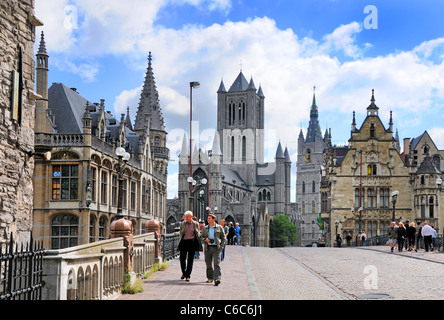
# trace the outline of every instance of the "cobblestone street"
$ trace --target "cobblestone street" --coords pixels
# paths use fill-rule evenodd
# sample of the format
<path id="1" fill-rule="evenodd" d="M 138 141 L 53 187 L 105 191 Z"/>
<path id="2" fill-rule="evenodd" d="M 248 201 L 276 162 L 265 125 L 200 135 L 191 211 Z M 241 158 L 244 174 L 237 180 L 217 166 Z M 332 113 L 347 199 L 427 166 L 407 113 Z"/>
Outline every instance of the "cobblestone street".
<path id="1" fill-rule="evenodd" d="M 251 266 L 251 270 L 261 298 L 266 299 L 345 299 L 366 299 L 427 300 L 444 299 L 444 285 L 442 281 L 444 274 L 444 254 L 433 252 L 426 253 L 422 250 L 415 252 L 390 253 L 388 247 L 332 248 L 282 248 L 278 249 L 256 248 L 245 248 Z"/>

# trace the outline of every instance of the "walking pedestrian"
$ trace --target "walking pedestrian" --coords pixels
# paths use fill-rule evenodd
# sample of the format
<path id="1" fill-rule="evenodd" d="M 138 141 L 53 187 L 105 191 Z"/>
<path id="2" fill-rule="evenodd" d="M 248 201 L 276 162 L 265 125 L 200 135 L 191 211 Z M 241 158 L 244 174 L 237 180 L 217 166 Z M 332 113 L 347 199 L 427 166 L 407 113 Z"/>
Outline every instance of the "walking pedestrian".
<path id="1" fill-rule="evenodd" d="M 341 238 L 340 234 L 337 234 L 336 240 L 337 244 L 337 247 L 341 247 L 342 242 L 342 238 Z"/>
<path id="2" fill-rule="evenodd" d="M 361 233 L 361 244 L 362 246 L 366 246 L 366 235 L 364 231 Z"/>
<path id="3" fill-rule="evenodd" d="M 233 239 L 235 235 L 235 231 L 234 227 L 233 222 L 230 222 L 230 224 L 228 232 L 228 243 L 229 245 L 233 245 Z"/>
<path id="4" fill-rule="evenodd" d="M 432 240 L 432 251 L 434 251 L 437 246 L 436 240 L 437 238 L 437 234 L 436 230 L 434 226 L 432 226 L 433 231 Z"/>
<path id="5" fill-rule="evenodd" d="M 424 223 L 424 227 L 423 225 L 421 233 L 424 239 L 424 243 L 425 251 L 428 252 L 430 247 L 432 246 L 432 243 L 433 229 L 429 226 L 427 221 L 425 222 Z M 433 246 L 432 249 L 433 251 Z"/>
<path id="6" fill-rule="evenodd" d="M 422 226 L 420 223 L 417 227 L 417 236 L 416 243 L 417 249 L 422 248 L 423 248 L 423 241 L 422 230 Z"/>
<path id="7" fill-rule="evenodd" d="M 406 234 L 405 238 L 404 245 L 405 250 L 408 250 L 408 244 L 407 231 L 410 224 L 409 220 L 405 220 L 407 221 L 404 224 L 404 226 L 406 230 Z"/>
<path id="8" fill-rule="evenodd" d="M 398 252 L 402 252 L 404 246 L 404 242 L 406 235 L 406 229 L 403 223 L 401 222 L 400 221 L 398 227 L 397 232 L 398 250 Z"/>
<path id="9" fill-rule="evenodd" d="M 222 226 L 224 231 L 224 235 L 226 239 L 227 242 L 228 231 L 228 227 L 226 222 L 225 219 L 222 219 L 221 222 L 221 226 Z M 224 246 L 221 251 L 221 261 L 223 261 L 225 257 L 225 246 Z"/>
<path id="10" fill-rule="evenodd" d="M 346 240 L 347 246 L 351 246 L 351 242 L 352 238 L 350 233 L 348 233 L 346 237 L 345 236 Z"/>
<path id="11" fill-rule="evenodd" d="M 198 222 L 193 220 L 193 215 L 191 211 L 186 211 L 184 214 L 184 220 L 180 223 L 179 236 L 180 241 L 179 242 L 178 249 L 180 253 L 179 257 L 182 274 L 181 279 L 186 279 L 187 282 L 189 282 L 192 271 L 195 251 L 202 251 L 202 246 L 200 236 L 199 226 Z"/>
<path id="12" fill-rule="evenodd" d="M 211 283 L 213 280 L 215 286 L 219 285 L 221 281 L 221 272 L 220 265 L 221 255 L 221 251 L 225 245 L 225 238 L 224 231 L 221 225 L 216 223 L 216 217 L 214 213 L 210 212 L 207 219 L 208 223 L 202 230 L 202 238 L 204 241 L 204 249 L 206 268 L 207 283 Z"/>
<path id="13" fill-rule="evenodd" d="M 199 231 L 200 231 L 202 227 L 200 223 L 198 221 L 196 216 L 193 216 L 193 220 L 197 222 L 199 225 Z M 200 253 L 197 249 L 195 252 L 195 259 L 199 259 L 200 257 Z"/>
<path id="14" fill-rule="evenodd" d="M 388 238 L 388 243 L 390 244 L 390 248 L 391 252 L 393 252 L 396 245 L 397 239 L 397 231 L 396 224 L 393 220 L 387 230 Z"/>
<path id="15" fill-rule="evenodd" d="M 414 222 L 411 222 L 407 229 L 408 250 L 408 251 L 412 251 L 412 246 L 416 253 L 417 252 L 417 248 L 415 244 L 416 231 L 415 224 Z"/>
<path id="16" fill-rule="evenodd" d="M 236 240 L 235 244 L 240 245 L 241 227 L 240 229 L 239 223 L 236 223 L 235 231 L 236 239 Z"/>

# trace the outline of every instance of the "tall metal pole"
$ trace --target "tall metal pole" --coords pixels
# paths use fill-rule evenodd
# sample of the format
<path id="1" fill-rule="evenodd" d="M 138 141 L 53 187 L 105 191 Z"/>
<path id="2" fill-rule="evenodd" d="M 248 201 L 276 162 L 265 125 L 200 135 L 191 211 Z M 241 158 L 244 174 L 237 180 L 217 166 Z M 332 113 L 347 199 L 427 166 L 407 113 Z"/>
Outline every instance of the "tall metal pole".
<path id="1" fill-rule="evenodd" d="M 189 153 L 190 157 L 189 162 L 190 160 L 189 169 L 190 167 L 190 172 L 189 177 L 193 177 L 192 160 L 192 87 L 192 83 L 190 83 L 190 139 L 190 151 Z M 192 189 L 192 182 L 190 182 L 190 186 L 189 187 L 190 191 L 190 195 L 191 195 Z M 192 210 L 192 207 L 190 207 L 190 210 Z"/>
<path id="2" fill-rule="evenodd" d="M 190 153 L 189 151 L 190 159 L 189 157 L 190 165 L 189 163 L 190 169 L 190 173 L 189 177 L 193 178 L 193 174 L 192 155 L 192 89 L 194 88 L 198 88 L 200 85 L 200 83 L 196 81 L 192 81 L 194 82 L 190 82 Z M 193 187 L 193 183 L 191 179 L 189 189 L 189 211 L 190 209 L 193 213 L 194 211 L 194 202 L 192 197 Z"/>

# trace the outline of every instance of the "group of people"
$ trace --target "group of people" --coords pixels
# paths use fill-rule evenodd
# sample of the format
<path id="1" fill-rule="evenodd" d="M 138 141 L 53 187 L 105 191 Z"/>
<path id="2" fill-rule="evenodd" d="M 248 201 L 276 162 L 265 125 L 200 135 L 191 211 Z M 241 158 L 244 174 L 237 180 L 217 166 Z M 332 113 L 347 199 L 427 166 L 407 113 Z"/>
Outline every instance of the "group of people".
<path id="1" fill-rule="evenodd" d="M 397 226 L 395 222 L 391 222 L 391 223 L 387 230 L 391 252 L 397 249 L 400 253 L 404 248 L 408 251 L 416 250 L 414 251 L 417 252 L 421 241 L 425 242 L 424 243 L 424 248 L 426 252 L 434 251 L 436 245 L 436 241 L 437 233 L 434 227 L 429 225 L 427 221 L 415 227 L 415 223 L 407 221 L 405 224 L 401 221 Z"/>
<path id="2" fill-rule="evenodd" d="M 220 262 L 224 260 L 225 256 L 225 246 L 228 239 L 228 244 L 233 244 L 234 240 L 239 245 L 240 229 L 238 222 L 234 228 L 232 221 L 229 228 L 224 219 L 218 225 L 214 212 L 209 212 L 206 225 L 202 226 L 193 215 L 192 211 L 185 211 L 184 218 L 180 224 L 179 233 L 179 244 L 178 249 L 180 253 L 179 257 L 182 274 L 180 279 L 185 279 L 188 283 L 190 280 L 193 266 L 194 258 L 199 258 L 199 252 L 203 251 L 205 256 L 207 283 L 212 283 L 214 280 L 214 285 L 217 286 L 221 283 L 221 273 Z"/>
<path id="3" fill-rule="evenodd" d="M 365 246 L 366 244 L 367 237 L 365 233 L 366 232 L 359 232 L 356 239 L 357 241 L 359 238 L 361 246 Z M 353 239 L 350 233 L 348 233 L 345 238 L 347 247 L 352 245 L 352 239 Z M 337 234 L 336 239 L 336 245 L 337 247 L 341 247 L 342 241 L 341 235 Z"/>

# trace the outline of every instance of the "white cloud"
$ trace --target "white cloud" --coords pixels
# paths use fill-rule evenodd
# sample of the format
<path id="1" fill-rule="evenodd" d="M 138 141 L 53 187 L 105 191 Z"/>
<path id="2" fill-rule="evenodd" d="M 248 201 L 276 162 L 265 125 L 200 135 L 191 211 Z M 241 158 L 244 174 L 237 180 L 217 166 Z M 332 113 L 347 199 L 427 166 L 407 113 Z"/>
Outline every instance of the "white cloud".
<path id="1" fill-rule="evenodd" d="M 178 195 L 177 193 L 178 187 L 178 174 L 176 171 L 175 173 L 169 174 L 168 175 L 167 180 L 168 192 L 167 197 L 168 199 L 172 199 Z"/>
<path id="2" fill-rule="evenodd" d="M 161 98 L 163 111 L 170 114 L 187 115 L 189 112 L 189 102 L 188 97 L 185 97 L 175 90 L 169 87 L 163 86 L 159 86 L 158 89 L 159 95 Z"/>
<path id="3" fill-rule="evenodd" d="M 132 121 L 134 121 L 136 112 L 140 97 L 140 95 L 142 88 L 142 84 L 138 87 L 130 90 L 123 90 L 115 99 L 113 106 L 115 114 L 118 115 L 124 113 L 126 114 L 128 105 L 130 108 L 130 113 Z"/>
<path id="4" fill-rule="evenodd" d="M 77 20 L 78 13 L 76 7 L 68 6 L 68 0 L 37 0 L 35 6 L 35 15 L 45 23 L 42 29 L 45 33 L 45 40 L 48 51 L 53 52 L 67 52 L 76 42 L 74 35 L 75 29 L 72 28 L 76 25 L 72 22 Z M 39 41 L 36 41 L 36 46 L 38 46 Z"/>
<path id="5" fill-rule="evenodd" d="M 331 34 L 324 36 L 324 43 L 321 47 L 322 51 L 327 50 L 342 50 L 346 56 L 353 58 L 357 58 L 361 56 L 362 52 L 356 44 L 354 35 L 362 31 L 362 27 L 358 22 L 353 22 L 346 25 L 342 25 L 334 30 Z"/>

